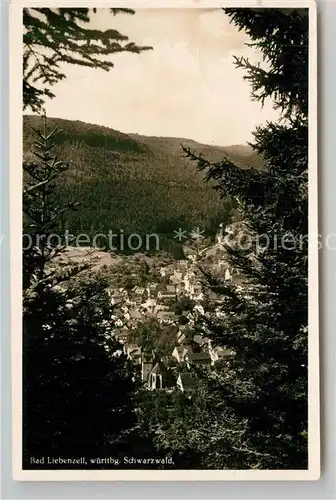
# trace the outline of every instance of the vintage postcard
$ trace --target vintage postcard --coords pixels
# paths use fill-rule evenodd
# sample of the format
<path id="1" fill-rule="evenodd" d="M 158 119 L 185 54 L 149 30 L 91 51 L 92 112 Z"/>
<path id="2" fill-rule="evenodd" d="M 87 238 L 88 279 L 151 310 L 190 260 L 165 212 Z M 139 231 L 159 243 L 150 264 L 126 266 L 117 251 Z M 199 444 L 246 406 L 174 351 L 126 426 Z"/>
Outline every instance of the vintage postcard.
<path id="1" fill-rule="evenodd" d="M 17 480 L 318 480 L 320 473 L 318 298 L 316 7 L 312 1 L 211 2 L 207 1 L 149 2 L 31 2 L 13 1 L 10 10 L 10 95 L 13 460 L 13 477 Z"/>

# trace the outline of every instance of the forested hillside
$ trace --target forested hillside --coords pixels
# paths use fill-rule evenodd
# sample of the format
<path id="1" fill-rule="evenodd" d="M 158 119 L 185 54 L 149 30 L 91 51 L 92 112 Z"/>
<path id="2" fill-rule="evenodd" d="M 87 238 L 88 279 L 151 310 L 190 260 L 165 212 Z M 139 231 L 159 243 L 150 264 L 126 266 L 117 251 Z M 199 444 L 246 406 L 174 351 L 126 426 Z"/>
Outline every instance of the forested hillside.
<path id="1" fill-rule="evenodd" d="M 80 211 L 67 213 L 63 221 L 64 227 L 74 232 L 78 231 L 92 233 L 111 230 L 142 234 L 149 232 L 172 234 L 174 229 L 182 228 L 205 227 L 210 233 L 215 231 L 220 221 L 227 219 L 232 203 L 228 200 L 222 200 L 210 184 L 204 183 L 203 176 L 190 161 L 182 157 L 180 143 L 193 148 L 198 152 L 216 159 L 222 158 L 225 153 L 235 160 L 239 160 L 242 167 L 249 164 L 260 166 L 260 161 L 248 146 L 235 146 L 226 148 L 204 145 L 185 139 L 148 137 L 124 134 L 112 129 L 80 122 L 53 118 L 48 119 L 48 127 L 60 126 L 62 130 L 57 136 L 56 153 L 60 159 L 65 158 L 71 160 L 71 168 L 63 175 L 57 191 L 57 201 L 61 206 L 72 201 L 80 201 L 81 207 Z M 24 158 L 29 161 L 34 135 L 33 128 L 42 128 L 42 119 L 37 116 L 25 116 L 23 130 Z"/>
<path id="2" fill-rule="evenodd" d="M 156 137 L 144 136 L 136 134 L 129 134 L 129 136 L 141 143 L 156 149 L 160 149 L 172 155 L 181 156 L 181 145 L 193 149 L 204 156 L 211 161 L 221 161 L 225 155 L 227 156 L 233 161 L 241 167 L 254 167 L 260 169 L 263 165 L 263 161 L 253 150 L 251 146 L 247 145 L 237 145 L 223 146 L 202 144 L 190 139 L 170 137 Z"/>

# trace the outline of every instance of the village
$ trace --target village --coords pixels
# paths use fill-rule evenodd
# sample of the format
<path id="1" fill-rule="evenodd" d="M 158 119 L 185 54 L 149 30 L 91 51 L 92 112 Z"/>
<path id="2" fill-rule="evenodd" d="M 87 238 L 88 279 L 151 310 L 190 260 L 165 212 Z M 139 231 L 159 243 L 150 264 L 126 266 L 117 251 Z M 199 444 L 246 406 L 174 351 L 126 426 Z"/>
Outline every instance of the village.
<path id="1" fill-rule="evenodd" d="M 139 372 L 144 386 L 150 390 L 164 390 L 169 391 L 178 390 L 190 397 L 195 389 L 199 386 L 200 380 L 197 373 L 206 370 L 215 370 L 217 363 L 234 354 L 224 348 L 214 347 L 206 334 L 206 327 L 200 330 L 196 326 L 197 320 L 204 315 L 203 301 L 211 299 L 215 304 L 216 298 L 214 293 L 202 285 L 196 262 L 196 255 L 191 252 L 185 260 L 178 260 L 159 268 L 159 279 L 144 286 L 135 286 L 131 290 L 121 287 L 110 287 L 109 292 L 111 303 L 119 313 L 113 317 L 116 323 L 111 335 L 122 344 L 122 351 L 134 365 Z M 225 258 L 226 252 L 224 245 L 224 231 L 221 225 L 217 234 L 215 243 L 202 249 L 202 259 L 211 263 L 212 269 L 216 268 L 227 281 L 234 281 L 239 284 L 240 276 L 228 263 Z M 170 327 L 171 337 L 170 349 L 161 356 L 152 343 L 149 349 L 146 343 L 137 339 L 137 328 L 144 322 L 151 322 L 152 328 Z M 176 305 L 183 305 L 179 309 Z"/>

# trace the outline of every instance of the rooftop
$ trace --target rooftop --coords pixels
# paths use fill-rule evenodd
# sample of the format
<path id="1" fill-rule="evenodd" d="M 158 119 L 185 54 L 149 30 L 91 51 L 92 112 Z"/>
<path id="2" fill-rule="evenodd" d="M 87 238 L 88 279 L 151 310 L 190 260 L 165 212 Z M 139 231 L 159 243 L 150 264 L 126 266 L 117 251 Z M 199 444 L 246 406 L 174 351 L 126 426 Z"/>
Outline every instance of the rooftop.
<path id="1" fill-rule="evenodd" d="M 211 360 L 210 354 L 206 352 L 190 353 L 188 351 L 188 357 L 189 361 L 196 361 L 207 360 Z"/>

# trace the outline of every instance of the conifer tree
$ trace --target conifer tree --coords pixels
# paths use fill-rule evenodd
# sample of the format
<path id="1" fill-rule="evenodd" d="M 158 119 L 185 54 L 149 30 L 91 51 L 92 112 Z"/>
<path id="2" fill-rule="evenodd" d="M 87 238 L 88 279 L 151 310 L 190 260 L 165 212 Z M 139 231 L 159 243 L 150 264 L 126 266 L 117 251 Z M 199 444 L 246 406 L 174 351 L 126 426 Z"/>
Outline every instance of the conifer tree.
<path id="1" fill-rule="evenodd" d="M 223 412 L 231 409 L 244 427 L 244 433 L 233 433 L 229 439 L 230 449 L 226 467 L 277 469 L 307 469 L 307 369 L 308 277 L 307 262 L 308 190 L 308 9 L 225 9 L 232 22 L 241 30 L 245 30 L 251 39 L 251 45 L 261 51 L 265 64 L 254 65 L 244 57 L 236 58 L 236 65 L 245 70 L 245 76 L 251 85 L 253 99 L 261 103 L 270 97 L 280 114 L 280 120 L 256 128 L 253 147 L 264 160 L 264 168 L 258 171 L 253 168 L 241 169 L 225 158 L 220 162 L 212 163 L 185 148 L 186 155 L 197 162 L 199 169 L 205 172 L 208 180 L 215 180 L 221 195 L 234 197 L 239 203 L 238 213 L 250 244 L 226 240 L 227 259 L 234 268 L 240 271 L 239 286 L 237 281 L 227 282 L 202 266 L 206 282 L 218 296 L 221 303 L 216 313 L 208 313 L 205 321 L 213 344 L 231 349 L 234 355 L 225 362 L 216 380 L 209 382 L 213 397 L 217 396 L 217 412 Z"/>
<path id="2" fill-rule="evenodd" d="M 23 468 L 39 468 L 50 465 L 31 462 L 30 457 L 87 457 L 88 464 L 55 464 L 53 468 L 104 468 L 101 464 L 90 464 L 89 457 L 121 456 L 132 448 L 132 439 L 138 439 L 134 428 L 136 424 L 133 397 L 137 387 L 132 368 L 120 350 L 120 346 L 112 337 L 112 309 L 107 292 L 108 276 L 93 274 L 80 274 L 88 265 L 60 269 L 56 264 L 55 256 L 65 248 L 48 239 L 53 226 L 65 210 L 72 209 L 74 205 L 59 208 L 54 204 L 53 195 L 62 174 L 69 165 L 53 156 L 53 143 L 57 130 L 48 131 L 46 123 L 43 131 L 36 130 L 37 137 L 34 161 L 24 164 L 24 227 L 31 230 L 32 244 L 24 250 L 23 269 L 24 284 L 23 307 Z"/>
<path id="3" fill-rule="evenodd" d="M 57 227 L 62 214 L 70 210 L 76 210 L 78 203 L 70 203 L 65 206 L 59 207 L 56 203 L 54 197 L 55 190 L 61 174 L 69 168 L 69 164 L 60 160 L 53 153 L 53 141 L 59 132 L 58 126 L 51 131 L 47 131 L 47 119 L 44 115 L 43 130 L 33 129 L 36 136 L 30 161 L 23 161 L 23 226 L 25 234 L 23 257 L 24 271 L 24 289 L 31 284 L 31 279 L 42 280 L 45 276 L 45 267 L 48 261 L 57 255 L 64 248 L 52 241 L 52 230 Z"/>
<path id="4" fill-rule="evenodd" d="M 139 53 L 150 48 L 139 46 L 129 41 L 128 37 L 112 28 L 104 31 L 87 27 L 92 15 L 96 13 L 97 9 L 79 8 L 30 8 L 23 8 L 23 20 L 24 28 L 23 43 L 24 47 L 23 62 L 23 93 L 24 109 L 30 108 L 34 112 L 41 111 L 44 101 L 44 97 L 55 97 L 50 88 L 66 77 L 61 66 L 64 63 L 102 69 L 108 71 L 114 66 L 109 56 L 116 53 L 123 52 Z M 122 13 L 131 15 L 135 13 L 132 9 L 106 9 L 106 15 Z"/>

